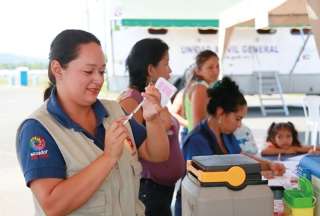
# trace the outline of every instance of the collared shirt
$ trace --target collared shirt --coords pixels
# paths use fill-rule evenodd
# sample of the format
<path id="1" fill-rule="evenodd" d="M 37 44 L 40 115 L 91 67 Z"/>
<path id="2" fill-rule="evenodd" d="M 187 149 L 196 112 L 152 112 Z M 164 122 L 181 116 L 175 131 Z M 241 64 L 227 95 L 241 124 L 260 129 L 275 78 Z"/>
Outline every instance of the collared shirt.
<path id="1" fill-rule="evenodd" d="M 215 135 L 209 127 L 207 121 L 208 120 L 204 120 L 192 131 L 190 133 L 186 138 L 183 144 L 183 152 L 185 160 L 191 160 L 193 156 L 212 155 L 223 154 L 217 143 L 217 140 Z M 240 154 L 241 150 L 238 142 L 233 134 L 222 134 L 222 139 L 225 147 L 229 154 Z"/>
<path id="2" fill-rule="evenodd" d="M 29 119 L 24 121 L 18 133 L 19 144 L 17 147 L 17 154 L 21 164 L 27 186 L 33 180 L 41 178 L 59 178 L 63 179 L 66 178 L 66 165 L 62 154 L 55 141 L 43 125 L 35 119 Z M 51 95 L 47 104 L 47 111 L 61 124 L 67 128 L 71 128 L 77 132 L 82 133 L 90 139 L 92 139 L 99 148 L 103 150 L 105 141 L 105 129 L 103 125 L 103 119 L 108 116 L 108 112 L 99 100 L 98 100 L 91 106 L 96 116 L 97 122 L 96 131 L 96 135 L 94 136 L 88 132 L 78 124 L 73 121 L 63 110 L 58 101 L 54 90 Z M 131 126 L 137 148 L 142 144 L 146 137 L 146 130 L 144 126 L 139 124 L 133 119 L 129 121 Z M 35 149 L 34 149 L 42 145 L 45 146 L 40 156 L 35 154 Z M 36 146 L 32 143 L 37 143 L 37 146 Z"/>

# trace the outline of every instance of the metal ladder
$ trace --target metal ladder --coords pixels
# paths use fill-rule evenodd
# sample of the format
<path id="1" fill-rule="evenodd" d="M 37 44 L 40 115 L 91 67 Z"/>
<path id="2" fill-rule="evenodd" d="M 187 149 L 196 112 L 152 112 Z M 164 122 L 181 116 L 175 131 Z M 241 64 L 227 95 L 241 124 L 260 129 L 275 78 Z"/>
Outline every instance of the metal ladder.
<path id="1" fill-rule="evenodd" d="M 263 116 L 267 116 L 268 113 L 277 113 L 282 112 L 287 116 L 289 115 L 289 111 L 284 99 L 283 94 L 282 87 L 280 81 L 279 76 L 277 71 L 254 71 L 253 73 L 255 74 L 258 81 L 258 89 L 260 105 L 261 105 L 260 108 Z M 267 101 L 279 101 L 282 107 L 282 108 L 275 107 L 274 104 L 272 105 L 265 103 Z M 276 96 L 269 97 L 274 94 L 278 95 Z M 267 95 L 269 95 L 269 96 L 268 98 Z"/>

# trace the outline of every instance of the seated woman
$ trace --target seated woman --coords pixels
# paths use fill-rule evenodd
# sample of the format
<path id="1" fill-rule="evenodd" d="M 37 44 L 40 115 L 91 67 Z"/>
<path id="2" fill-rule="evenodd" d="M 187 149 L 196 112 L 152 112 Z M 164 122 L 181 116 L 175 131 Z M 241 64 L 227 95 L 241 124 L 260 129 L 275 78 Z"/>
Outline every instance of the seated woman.
<path id="1" fill-rule="evenodd" d="M 207 110 L 209 115 L 207 119 L 203 120 L 187 137 L 183 144 L 183 152 L 186 160 L 190 160 L 194 156 L 224 154 L 238 154 L 240 153 L 247 154 L 242 152 L 238 142 L 233 134 L 235 130 L 241 126 L 241 122 L 247 112 L 247 104 L 243 95 L 234 81 L 227 77 L 224 77 L 221 81 L 217 81 L 212 88 L 209 88 L 207 92 L 209 97 L 209 102 L 207 106 Z M 286 169 L 281 163 L 272 163 L 272 162 L 260 159 L 252 155 L 248 154 L 248 156 L 259 161 L 263 171 L 269 171 L 261 173 L 270 178 L 270 175 L 282 175 Z M 181 204 L 181 198 L 178 193 L 177 197 L 176 208 L 177 215 L 180 215 L 178 210 Z"/>

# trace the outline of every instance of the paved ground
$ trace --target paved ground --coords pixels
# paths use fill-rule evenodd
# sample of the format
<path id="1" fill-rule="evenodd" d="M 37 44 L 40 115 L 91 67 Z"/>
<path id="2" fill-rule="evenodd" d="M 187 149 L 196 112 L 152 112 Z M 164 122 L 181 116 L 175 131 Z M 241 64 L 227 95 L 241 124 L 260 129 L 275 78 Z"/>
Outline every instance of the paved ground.
<path id="1" fill-rule="evenodd" d="M 20 122 L 27 116 L 37 107 L 41 104 L 42 98 L 42 89 L 38 88 L 12 87 L 0 87 L 0 136 L 1 140 L 0 147 L 0 156 L 1 160 L 0 169 L 0 216 L 32 215 L 34 211 L 31 194 L 29 190 L 25 185 L 16 157 L 15 150 L 15 136 L 17 128 Z M 301 110 L 293 112 L 294 116 L 285 117 L 281 116 L 261 117 L 259 109 L 254 108 L 250 108 L 250 112 L 248 116 L 243 122 L 251 128 L 252 128 L 257 142 L 260 146 L 262 144 L 266 133 L 266 129 L 272 121 L 285 121 L 290 120 L 297 126 L 298 130 L 303 131 L 305 126 Z M 296 105 L 300 103 L 301 97 L 296 95 L 286 97 L 289 105 Z M 254 106 L 258 105 L 257 97 L 250 96 L 247 97 L 249 106 Z"/>
<path id="2" fill-rule="evenodd" d="M 31 194 L 25 185 L 24 180 L 17 161 L 15 151 L 15 136 L 17 128 L 20 122 L 38 106 L 41 102 L 41 94 L 40 89 L 15 87 L 0 87 L 0 129 L 1 133 L 0 155 L 1 160 L 0 169 L 0 211 L 0 215 L 4 216 L 19 215 L 33 215 L 33 206 Z"/>

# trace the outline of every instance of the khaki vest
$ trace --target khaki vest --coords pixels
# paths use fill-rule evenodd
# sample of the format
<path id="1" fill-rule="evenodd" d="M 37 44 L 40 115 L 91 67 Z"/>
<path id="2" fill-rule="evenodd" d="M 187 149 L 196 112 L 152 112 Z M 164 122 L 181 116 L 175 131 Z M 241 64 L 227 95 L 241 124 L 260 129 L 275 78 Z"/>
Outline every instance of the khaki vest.
<path id="1" fill-rule="evenodd" d="M 138 160 L 137 152 L 132 155 L 132 144 L 130 150 L 129 147 L 124 148 L 123 154 L 102 185 L 88 201 L 80 208 L 71 213 L 70 215 L 78 215 L 85 216 L 89 215 L 118 216 L 144 215 L 144 207 L 138 196 L 141 172 L 142 170 L 140 162 Z M 92 140 L 88 138 L 83 134 L 64 127 L 51 116 L 47 110 L 47 102 L 31 115 L 31 118 L 38 120 L 48 131 L 57 144 L 65 160 L 67 172 L 67 177 L 74 175 L 86 167 L 100 155 L 104 152 L 96 146 Z M 109 116 L 105 118 L 103 123 L 106 130 L 107 130 L 112 121 L 119 117 L 124 115 L 123 111 L 118 103 L 114 101 L 100 100 L 108 110 Z M 36 215 L 46 215 L 34 196 Z M 133 148 L 135 148 L 134 140 L 130 126 L 127 127 L 130 133 L 133 144 Z"/>

